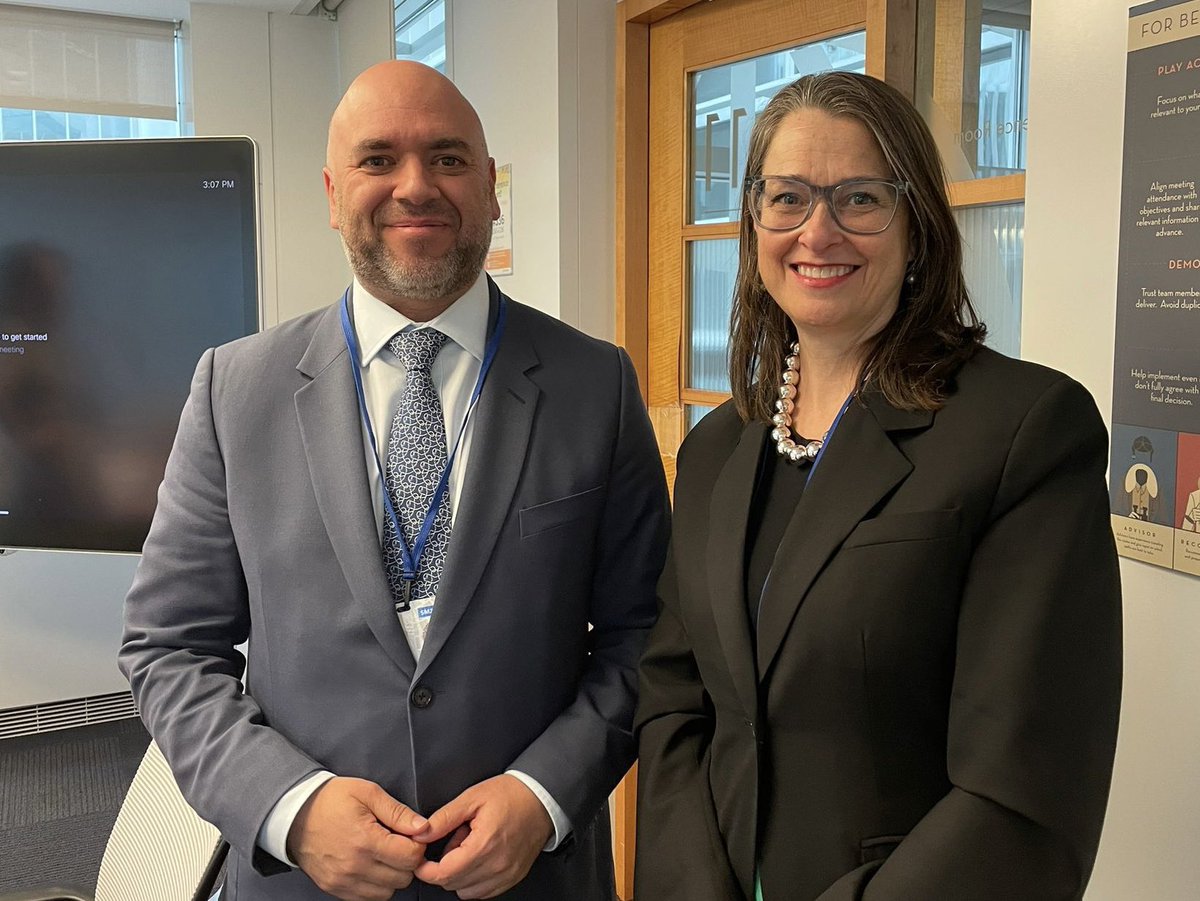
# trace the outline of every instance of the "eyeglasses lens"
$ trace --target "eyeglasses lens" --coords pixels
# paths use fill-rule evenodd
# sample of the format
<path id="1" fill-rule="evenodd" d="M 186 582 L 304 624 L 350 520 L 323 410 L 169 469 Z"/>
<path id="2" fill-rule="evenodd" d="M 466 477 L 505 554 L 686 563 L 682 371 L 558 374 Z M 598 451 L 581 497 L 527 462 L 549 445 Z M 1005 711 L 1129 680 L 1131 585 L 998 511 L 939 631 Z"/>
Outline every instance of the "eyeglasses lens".
<path id="1" fill-rule="evenodd" d="M 770 230 L 790 230 L 798 227 L 809 218 L 816 200 L 824 198 L 838 225 L 847 232 L 865 234 L 877 233 L 886 229 L 895 215 L 899 193 L 895 184 L 887 181 L 856 181 L 828 187 L 811 186 L 800 180 L 781 178 L 765 178 L 754 182 L 751 194 L 751 207 L 755 219 L 762 228 Z"/>

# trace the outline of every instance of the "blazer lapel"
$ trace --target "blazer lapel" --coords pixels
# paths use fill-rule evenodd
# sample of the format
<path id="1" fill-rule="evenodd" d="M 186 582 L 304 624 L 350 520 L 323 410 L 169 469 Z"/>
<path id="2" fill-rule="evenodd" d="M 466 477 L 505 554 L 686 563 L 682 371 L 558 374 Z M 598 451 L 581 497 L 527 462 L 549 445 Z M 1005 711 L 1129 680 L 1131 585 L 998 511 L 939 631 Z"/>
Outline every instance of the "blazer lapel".
<path id="1" fill-rule="evenodd" d="M 752 421 L 743 427 L 739 440 L 722 469 L 714 485 L 710 501 L 707 555 L 712 610 L 720 640 L 737 693 L 749 718 L 757 717 L 757 687 L 745 588 L 745 546 L 748 517 L 760 458 L 764 445 L 762 425 Z"/>
<path id="2" fill-rule="evenodd" d="M 317 505 L 337 559 L 352 594 L 373 634 L 399 669 L 411 680 L 416 665 L 395 612 L 384 569 L 372 502 L 355 387 L 336 305 L 320 319 L 308 348 L 296 369 L 313 380 L 295 393 L 296 412 Z"/>
<path id="3" fill-rule="evenodd" d="M 912 470 L 912 465 L 894 444 L 888 432 L 928 427 L 934 415 L 926 411 L 908 412 L 891 407 L 876 393 L 869 393 L 863 403 L 852 403 L 832 437 L 785 531 L 763 591 L 759 620 L 757 654 L 759 678 L 765 679 L 797 611 L 818 575 L 855 526 Z"/>
<path id="4" fill-rule="evenodd" d="M 505 330 L 473 415 L 471 461 L 465 476 L 445 564 L 438 589 L 436 607 L 420 657 L 416 674 L 424 672 L 440 652 L 474 596 L 509 512 L 519 478 L 524 467 L 540 389 L 526 374 L 540 363 L 527 330 L 521 326 L 519 307 L 509 300 L 507 308 Z M 491 319 L 495 319 L 501 294 L 490 278 Z"/>

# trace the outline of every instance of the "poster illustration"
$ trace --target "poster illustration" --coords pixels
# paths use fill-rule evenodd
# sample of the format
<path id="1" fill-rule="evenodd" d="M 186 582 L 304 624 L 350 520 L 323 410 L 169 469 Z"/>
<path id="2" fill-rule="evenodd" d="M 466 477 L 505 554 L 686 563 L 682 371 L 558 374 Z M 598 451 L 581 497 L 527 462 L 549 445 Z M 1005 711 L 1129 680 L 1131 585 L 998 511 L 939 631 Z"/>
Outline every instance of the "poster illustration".
<path id="1" fill-rule="evenodd" d="M 485 264 L 486 271 L 493 276 L 511 275 L 513 271 L 511 181 L 512 167 L 511 163 L 496 167 L 495 195 L 501 212 L 500 218 L 494 222 L 490 247 Z"/>
<path id="2" fill-rule="evenodd" d="M 1126 557 L 1200 576 L 1200 383 L 1200 149 L 1200 0 L 1157 0 L 1130 9 L 1118 274 L 1109 508 L 1119 552 Z"/>

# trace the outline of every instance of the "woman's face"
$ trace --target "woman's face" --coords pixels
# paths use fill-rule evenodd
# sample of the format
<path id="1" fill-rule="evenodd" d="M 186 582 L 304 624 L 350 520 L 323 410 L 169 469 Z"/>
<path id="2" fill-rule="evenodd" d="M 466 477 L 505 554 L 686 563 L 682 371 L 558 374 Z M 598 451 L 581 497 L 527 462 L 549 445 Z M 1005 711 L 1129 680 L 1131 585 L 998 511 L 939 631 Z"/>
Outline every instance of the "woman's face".
<path id="1" fill-rule="evenodd" d="M 771 232 L 756 226 L 759 272 L 766 289 L 793 323 L 802 338 L 833 342 L 844 347 L 859 347 L 880 332 L 896 311 L 909 255 L 909 208 L 902 198 L 893 221 L 885 231 L 871 235 L 856 235 L 840 230 L 824 201 L 818 200 L 810 218 L 800 228 L 787 232 Z M 853 118 L 834 117 L 820 110 L 806 109 L 791 114 L 780 123 L 763 159 L 762 175 L 794 176 L 816 185 L 834 185 L 852 179 L 872 178 L 895 179 L 869 129 Z"/>

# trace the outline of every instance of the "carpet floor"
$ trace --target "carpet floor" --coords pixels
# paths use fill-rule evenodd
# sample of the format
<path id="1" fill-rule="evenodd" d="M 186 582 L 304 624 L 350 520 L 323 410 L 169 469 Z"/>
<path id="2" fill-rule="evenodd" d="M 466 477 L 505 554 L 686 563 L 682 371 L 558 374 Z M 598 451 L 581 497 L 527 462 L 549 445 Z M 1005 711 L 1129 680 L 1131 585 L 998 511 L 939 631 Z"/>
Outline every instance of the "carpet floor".
<path id="1" fill-rule="evenodd" d="M 94 891 L 101 857 L 115 818 L 150 739 L 139 720 L 125 720 L 0 741 L 0 891 L 66 884 Z"/>

